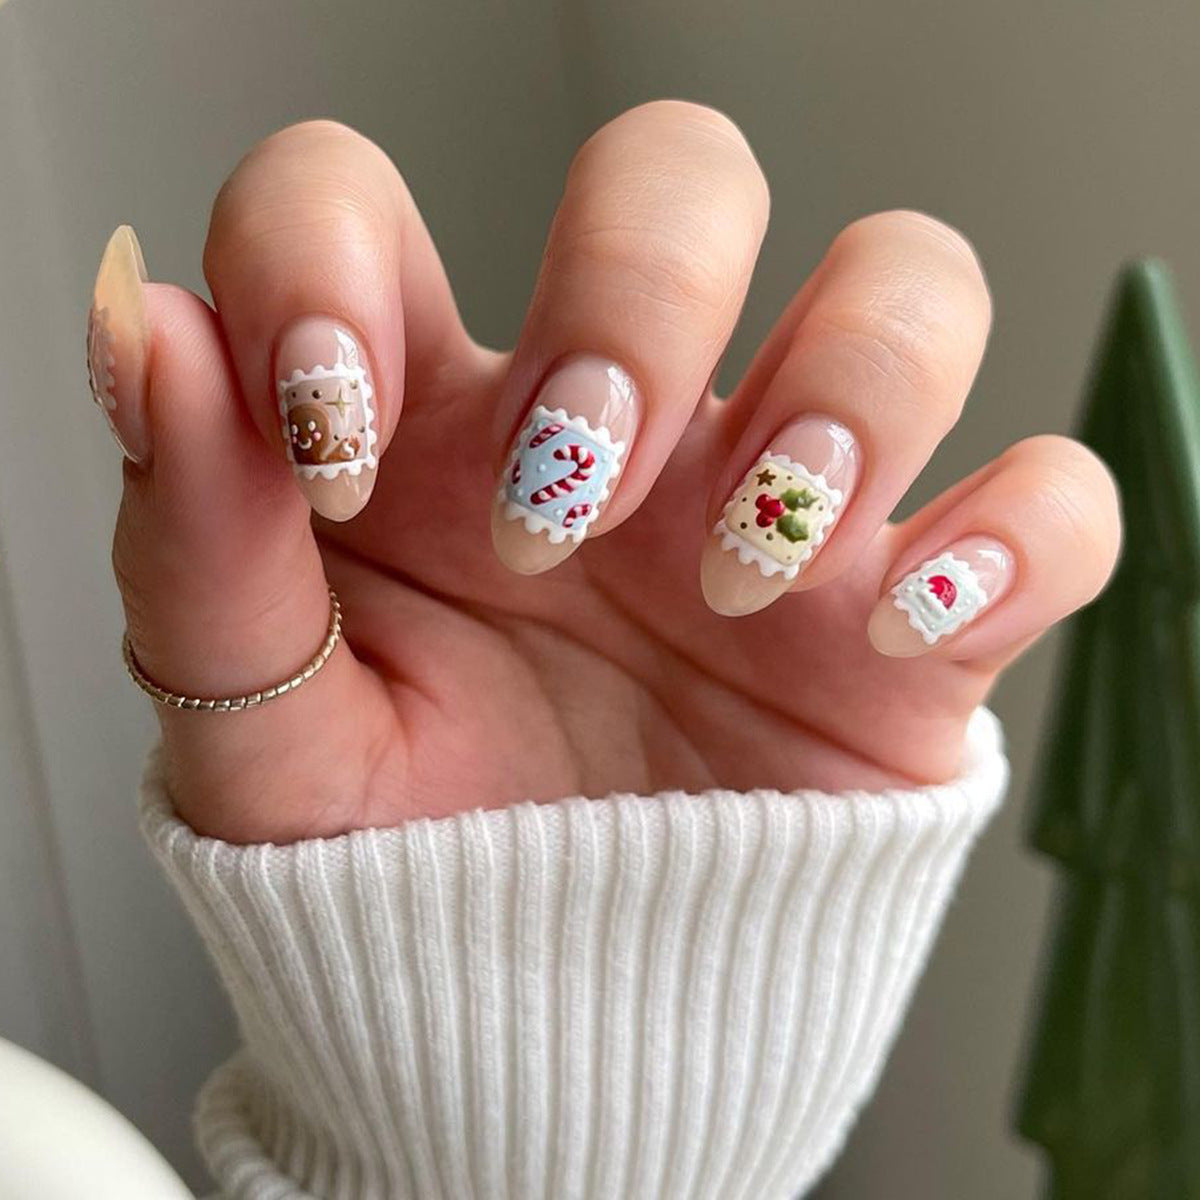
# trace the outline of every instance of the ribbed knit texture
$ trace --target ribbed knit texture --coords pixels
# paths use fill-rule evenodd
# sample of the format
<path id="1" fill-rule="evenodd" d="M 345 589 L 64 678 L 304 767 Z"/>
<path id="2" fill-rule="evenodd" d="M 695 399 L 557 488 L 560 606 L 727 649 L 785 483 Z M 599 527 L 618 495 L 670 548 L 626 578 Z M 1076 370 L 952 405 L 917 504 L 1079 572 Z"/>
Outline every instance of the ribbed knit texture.
<path id="1" fill-rule="evenodd" d="M 1003 793 L 1007 771 L 996 720 L 983 710 L 972 720 L 962 778 L 952 784 L 910 791 L 670 794 L 518 806 L 287 846 L 237 847 L 198 837 L 174 817 L 153 761 L 143 794 L 145 832 L 196 920 L 236 1006 L 246 1048 L 212 1077 L 199 1101 L 198 1128 L 202 1151 L 228 1200 L 417 1198 L 783 1200 L 802 1193 L 829 1163 L 876 1080 L 970 845 Z"/>

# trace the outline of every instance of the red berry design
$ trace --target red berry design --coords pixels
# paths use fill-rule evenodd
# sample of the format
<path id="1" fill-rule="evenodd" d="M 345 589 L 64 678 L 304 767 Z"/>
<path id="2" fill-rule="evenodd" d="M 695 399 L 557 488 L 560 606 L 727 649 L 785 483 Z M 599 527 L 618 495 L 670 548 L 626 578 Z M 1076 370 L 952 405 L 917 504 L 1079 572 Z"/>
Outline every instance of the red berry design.
<path id="1" fill-rule="evenodd" d="M 929 589 L 948 611 L 953 605 L 957 596 L 957 587 L 949 577 L 940 574 L 931 577 L 928 582 Z"/>
<path id="2" fill-rule="evenodd" d="M 785 512 L 785 506 L 781 500 L 764 493 L 757 496 L 755 503 L 759 511 L 756 520 L 759 527 L 766 528 L 772 525 Z"/>

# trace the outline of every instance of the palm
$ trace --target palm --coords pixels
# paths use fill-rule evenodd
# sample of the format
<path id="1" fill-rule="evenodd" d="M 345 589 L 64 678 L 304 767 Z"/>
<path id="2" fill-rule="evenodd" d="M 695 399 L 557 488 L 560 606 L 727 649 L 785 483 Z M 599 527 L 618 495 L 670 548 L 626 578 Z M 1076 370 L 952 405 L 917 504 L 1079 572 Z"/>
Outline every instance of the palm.
<path id="1" fill-rule="evenodd" d="M 712 477 L 714 420 L 695 422 L 638 514 L 543 577 L 525 578 L 508 572 L 492 555 L 486 518 L 495 478 L 487 396 L 494 379 L 473 388 L 412 403 L 368 509 L 349 526 L 322 525 L 319 535 L 329 576 L 344 598 L 349 643 L 385 683 L 385 702 L 374 688 L 354 698 L 353 706 L 385 708 L 396 734 L 372 765 L 353 824 L 382 824 L 416 813 L 432 815 L 515 800 L 629 791 L 876 786 L 904 777 L 933 778 L 953 771 L 962 725 L 989 682 L 982 675 L 943 660 L 889 661 L 870 648 L 864 628 L 889 556 L 886 529 L 853 570 L 826 587 L 792 597 L 753 618 L 736 621 L 714 616 L 701 599 L 696 573 L 705 527 L 703 481 Z M 351 727 L 378 728 L 364 713 Z"/>

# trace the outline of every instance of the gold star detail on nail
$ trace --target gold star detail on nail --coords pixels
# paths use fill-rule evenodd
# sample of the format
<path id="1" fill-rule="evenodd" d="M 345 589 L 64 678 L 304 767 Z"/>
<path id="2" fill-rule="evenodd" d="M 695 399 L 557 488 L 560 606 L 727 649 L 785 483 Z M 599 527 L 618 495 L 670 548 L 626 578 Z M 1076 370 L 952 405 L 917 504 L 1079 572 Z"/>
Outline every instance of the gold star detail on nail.
<path id="1" fill-rule="evenodd" d="M 326 406 L 335 407 L 338 411 L 340 418 L 344 420 L 347 407 L 349 406 L 342 393 L 339 387 L 335 400 L 329 400 L 325 401 Z"/>
<path id="2" fill-rule="evenodd" d="M 756 478 L 757 484 L 761 486 L 768 486 L 774 483 L 776 477 L 769 468 L 759 472 Z"/>

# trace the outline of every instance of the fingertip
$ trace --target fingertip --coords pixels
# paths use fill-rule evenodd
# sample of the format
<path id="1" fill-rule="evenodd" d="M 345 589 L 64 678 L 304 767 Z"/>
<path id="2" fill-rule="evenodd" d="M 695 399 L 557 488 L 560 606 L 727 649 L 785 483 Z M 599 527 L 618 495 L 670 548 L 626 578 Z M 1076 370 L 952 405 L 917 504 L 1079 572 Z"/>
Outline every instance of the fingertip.
<path id="1" fill-rule="evenodd" d="M 515 573 L 527 576 L 538 575 L 550 570 L 571 556 L 579 545 L 568 537 L 554 544 L 545 533 L 528 531 L 518 513 L 510 516 L 508 503 L 502 495 L 497 495 L 491 511 L 491 534 L 494 551 L 502 564 Z"/>
<path id="2" fill-rule="evenodd" d="M 709 534 L 702 553 L 700 572 L 702 594 L 709 608 L 718 615 L 732 618 L 748 616 L 769 606 L 784 595 L 790 589 L 790 581 L 782 575 L 765 576 L 754 563 L 743 564 L 736 551 L 725 547 L 721 535 Z"/>
<path id="3" fill-rule="evenodd" d="M 867 629 L 868 639 L 875 650 L 886 657 L 895 658 L 912 658 L 924 654 L 929 648 L 919 633 L 914 629 L 905 615 L 895 605 L 891 595 L 886 595 L 878 601 L 870 616 Z"/>

